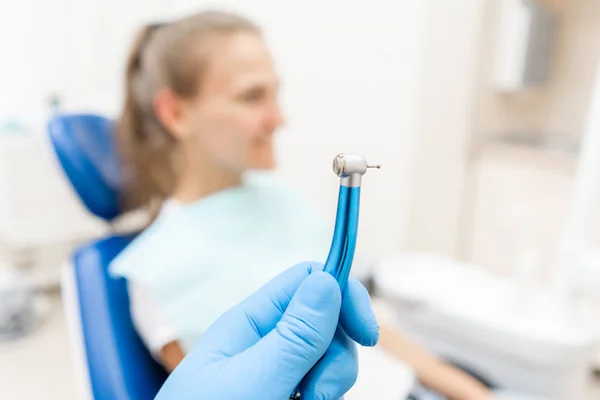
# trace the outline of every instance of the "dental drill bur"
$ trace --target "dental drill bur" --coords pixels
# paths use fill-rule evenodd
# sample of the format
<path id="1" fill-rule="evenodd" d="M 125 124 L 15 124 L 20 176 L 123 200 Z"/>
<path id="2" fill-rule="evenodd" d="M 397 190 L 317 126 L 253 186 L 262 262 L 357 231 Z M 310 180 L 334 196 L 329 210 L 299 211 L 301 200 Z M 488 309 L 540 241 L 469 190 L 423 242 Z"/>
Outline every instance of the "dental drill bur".
<path id="1" fill-rule="evenodd" d="M 324 271 L 330 273 L 337 281 L 343 292 L 349 276 L 356 246 L 359 215 L 360 195 L 362 176 L 371 168 L 382 168 L 378 165 L 369 165 L 363 156 L 353 154 L 338 154 L 333 161 L 333 172 L 340 177 L 340 186 L 335 227 L 332 243 L 328 257 L 324 267 Z"/>

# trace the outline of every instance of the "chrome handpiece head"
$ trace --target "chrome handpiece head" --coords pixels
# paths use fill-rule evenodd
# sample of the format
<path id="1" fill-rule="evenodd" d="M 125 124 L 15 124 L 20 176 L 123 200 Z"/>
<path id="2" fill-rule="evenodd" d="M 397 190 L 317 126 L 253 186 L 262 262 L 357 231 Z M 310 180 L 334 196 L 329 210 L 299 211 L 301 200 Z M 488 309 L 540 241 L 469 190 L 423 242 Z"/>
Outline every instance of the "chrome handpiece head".
<path id="1" fill-rule="evenodd" d="M 333 170 L 335 174 L 341 178 L 341 185 L 349 187 L 360 187 L 362 176 L 366 173 L 369 168 L 381 168 L 380 164 L 374 165 L 369 165 L 364 157 L 354 154 L 338 154 L 333 161 Z"/>

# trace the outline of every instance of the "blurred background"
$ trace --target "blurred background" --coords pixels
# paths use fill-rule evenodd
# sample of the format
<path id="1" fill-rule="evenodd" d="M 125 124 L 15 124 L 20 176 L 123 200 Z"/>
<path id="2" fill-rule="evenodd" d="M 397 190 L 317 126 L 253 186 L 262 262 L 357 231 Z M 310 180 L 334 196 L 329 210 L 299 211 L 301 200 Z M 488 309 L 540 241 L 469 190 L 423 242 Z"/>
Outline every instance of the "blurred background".
<path id="1" fill-rule="evenodd" d="M 50 145 L 46 124 L 57 113 L 94 113 L 116 118 L 122 105 L 124 63 L 133 35 L 142 24 L 212 7 L 242 12 L 263 26 L 283 80 L 283 107 L 289 121 L 279 134 L 279 174 L 302 187 L 333 219 L 338 186 L 330 161 L 338 152 L 357 152 L 383 168 L 364 179 L 358 257 L 371 260 L 386 297 L 428 303 L 432 319 L 462 331 L 465 343 L 441 329 L 438 337 L 410 318 L 400 323 L 434 351 L 437 343 L 462 354 L 486 352 L 470 348 L 469 334 L 481 337 L 480 326 L 490 327 L 490 359 L 480 361 L 516 388 L 550 397 L 589 400 L 600 397 L 593 371 L 600 366 L 600 260 L 596 254 L 600 241 L 600 88 L 600 0 L 412 0 L 349 2 L 255 0 L 251 1 L 155 0 L 25 0 L 0 3 L 0 235 L 0 301 L 7 305 L 16 281 L 35 292 L 37 324 L 16 338 L 0 340 L 0 397 L 8 399 L 77 399 L 78 369 L 72 361 L 59 274 L 78 246 L 115 230 L 114 226 L 90 214 L 72 188 Z M 131 215 L 118 222 L 133 227 L 145 216 Z M 524 383 L 519 369 L 542 371 Z M 513 289 L 506 299 L 495 288 L 508 282 Z M 512 329 L 523 320 L 528 329 Z M 463 277 L 464 268 L 478 273 Z"/>

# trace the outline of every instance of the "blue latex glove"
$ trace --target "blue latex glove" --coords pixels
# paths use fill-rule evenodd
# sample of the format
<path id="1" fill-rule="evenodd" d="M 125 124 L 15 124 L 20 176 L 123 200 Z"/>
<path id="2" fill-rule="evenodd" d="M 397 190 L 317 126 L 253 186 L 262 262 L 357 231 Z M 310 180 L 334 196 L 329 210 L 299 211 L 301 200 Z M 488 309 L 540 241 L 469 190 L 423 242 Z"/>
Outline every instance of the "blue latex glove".
<path id="1" fill-rule="evenodd" d="M 358 372 L 358 361 L 354 342 L 367 346 L 376 345 L 379 328 L 372 311 L 367 291 L 359 282 L 350 278 L 343 299 L 338 285 L 333 277 L 322 271 L 322 265 L 309 263 L 296 266 L 281 274 L 256 293 L 220 317 L 171 375 L 157 396 L 157 400 L 215 399 L 238 400 L 286 400 L 300 383 L 303 399 L 339 399 L 354 385 Z"/>

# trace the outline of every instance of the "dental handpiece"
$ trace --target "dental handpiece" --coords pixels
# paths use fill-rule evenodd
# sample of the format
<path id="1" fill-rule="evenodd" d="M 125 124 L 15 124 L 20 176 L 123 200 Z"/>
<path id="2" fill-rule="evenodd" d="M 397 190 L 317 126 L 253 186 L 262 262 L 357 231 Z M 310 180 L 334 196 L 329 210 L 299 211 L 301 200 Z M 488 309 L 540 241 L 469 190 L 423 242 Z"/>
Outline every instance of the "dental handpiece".
<path id="1" fill-rule="evenodd" d="M 342 292 L 345 288 L 352 265 L 356 246 L 359 216 L 360 194 L 362 177 L 370 167 L 380 169 L 381 165 L 369 165 L 363 156 L 352 154 L 338 154 L 333 161 L 333 171 L 340 179 L 340 185 L 334 234 L 329 254 L 324 267 L 324 271 L 330 273 L 337 281 Z"/>
<path id="2" fill-rule="evenodd" d="M 346 286 L 354 258 L 358 228 L 358 213 L 360 206 L 360 187 L 363 176 L 369 168 L 381 168 L 381 165 L 368 165 L 364 158 L 355 154 L 338 154 L 333 160 L 333 172 L 340 177 L 340 191 L 338 197 L 338 205 L 333 234 L 333 240 L 323 270 L 333 276 L 343 292 Z M 289 400 L 299 400 L 303 397 L 297 387 Z"/>
<path id="3" fill-rule="evenodd" d="M 324 271 L 331 274 L 337 281 L 342 292 L 345 288 L 350 272 L 355 252 L 357 237 L 360 200 L 360 193 L 362 177 L 370 168 L 382 168 L 378 165 L 368 165 L 365 159 L 361 156 L 353 154 L 339 154 L 333 160 L 333 171 L 340 179 L 340 185 L 335 226 L 332 243 L 327 260 L 324 267 Z M 302 398 L 299 388 L 296 389 L 289 400 L 298 400 Z"/>

